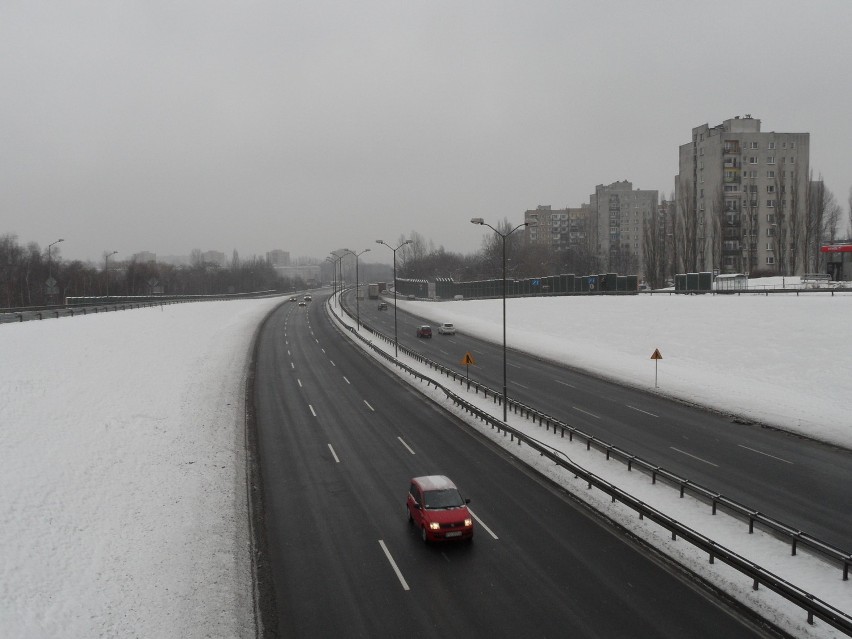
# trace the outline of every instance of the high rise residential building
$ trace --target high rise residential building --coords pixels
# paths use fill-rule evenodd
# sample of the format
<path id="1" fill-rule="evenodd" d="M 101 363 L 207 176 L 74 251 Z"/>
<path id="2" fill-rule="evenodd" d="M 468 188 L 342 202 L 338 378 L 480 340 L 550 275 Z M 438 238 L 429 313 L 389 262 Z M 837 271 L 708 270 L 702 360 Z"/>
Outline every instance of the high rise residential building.
<path id="1" fill-rule="evenodd" d="M 279 249 L 274 249 L 266 253 L 266 259 L 268 263 L 274 266 L 290 266 L 290 252 Z"/>
<path id="2" fill-rule="evenodd" d="M 590 198 L 591 222 L 590 226 L 592 249 L 599 257 L 602 268 L 609 272 L 625 274 L 643 273 L 643 235 L 645 219 L 657 214 L 659 194 L 657 190 L 648 190 L 634 189 L 631 182 L 625 180 L 606 185 L 598 185 Z"/>
<path id="3" fill-rule="evenodd" d="M 784 274 L 800 274 L 805 271 L 804 258 L 805 227 L 809 166 L 809 133 L 761 132 L 760 120 L 747 115 L 726 120 L 720 125 L 710 127 L 706 124 L 693 128 L 691 141 L 679 147 L 679 171 L 675 179 L 675 198 L 681 223 L 675 234 L 684 271 L 717 270 L 724 273 L 766 271 Z"/>
<path id="4" fill-rule="evenodd" d="M 547 247 L 555 251 L 565 251 L 578 246 L 585 246 L 588 238 L 590 208 L 586 205 L 576 208 L 552 209 L 551 205 L 540 205 L 535 209 L 525 211 L 524 221 L 529 224 L 525 229 L 524 234 L 525 242 L 529 245 Z"/>

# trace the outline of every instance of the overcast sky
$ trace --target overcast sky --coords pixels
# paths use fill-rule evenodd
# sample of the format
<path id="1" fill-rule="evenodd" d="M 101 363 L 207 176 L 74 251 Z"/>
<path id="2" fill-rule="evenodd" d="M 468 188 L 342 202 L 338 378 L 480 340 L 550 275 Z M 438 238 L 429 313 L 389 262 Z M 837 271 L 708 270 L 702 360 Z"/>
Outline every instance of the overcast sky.
<path id="1" fill-rule="evenodd" d="M 540 205 L 580 206 L 599 185 L 627 178 L 637 188 L 673 192 L 679 145 L 690 141 L 692 127 L 747 114 L 762 120 L 763 131 L 811 133 L 811 165 L 846 208 L 852 177 L 852 1 L 616 2 L 397 1 L 379 2 L 160 0 L 81 2 L 4 0 L 0 6 L 0 232 L 43 246 L 61 237 L 63 259 L 101 259 L 105 251 L 119 250 L 118 259 L 145 250 L 164 255 L 187 255 L 194 248 L 251 256 L 279 247 L 295 256 L 325 257 L 333 248 L 373 249 L 364 259 L 390 261 L 391 251 L 374 243 L 417 232 L 450 251 L 478 251 L 484 231 L 468 223 L 471 217 L 522 222 L 524 210 Z"/>

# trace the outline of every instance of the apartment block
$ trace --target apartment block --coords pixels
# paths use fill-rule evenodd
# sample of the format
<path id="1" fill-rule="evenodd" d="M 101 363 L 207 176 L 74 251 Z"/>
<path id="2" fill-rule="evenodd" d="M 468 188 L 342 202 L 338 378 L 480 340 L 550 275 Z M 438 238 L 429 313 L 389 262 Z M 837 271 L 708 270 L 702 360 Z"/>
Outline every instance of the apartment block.
<path id="1" fill-rule="evenodd" d="M 601 266 L 605 271 L 625 274 L 632 273 L 641 273 L 643 269 L 643 243 L 644 223 L 647 218 L 658 213 L 659 190 L 648 190 L 634 189 L 631 182 L 625 180 L 606 185 L 598 185 L 590 198 L 589 208 L 591 212 L 591 245 L 601 261 Z"/>
<path id="2" fill-rule="evenodd" d="M 729 119 L 712 128 L 706 124 L 693 128 L 691 141 L 679 147 L 679 171 L 675 179 L 676 204 L 683 223 L 685 270 L 718 270 L 723 273 L 766 271 L 788 274 L 801 274 L 804 270 L 801 241 L 805 212 L 809 166 L 809 133 L 761 132 L 761 120 L 747 116 Z"/>
<path id="3" fill-rule="evenodd" d="M 535 209 L 525 211 L 524 221 L 531 224 L 525 228 L 525 240 L 528 245 L 546 246 L 555 251 L 565 251 L 576 246 L 585 246 L 588 240 L 590 217 L 590 208 L 586 205 L 576 208 L 552 209 L 551 205 L 540 205 Z"/>

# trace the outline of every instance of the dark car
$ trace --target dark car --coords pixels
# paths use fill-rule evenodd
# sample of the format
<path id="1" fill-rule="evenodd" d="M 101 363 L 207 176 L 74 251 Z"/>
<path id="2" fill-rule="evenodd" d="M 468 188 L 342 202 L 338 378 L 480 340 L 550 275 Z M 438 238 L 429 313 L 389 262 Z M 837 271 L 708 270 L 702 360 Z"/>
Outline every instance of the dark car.
<path id="1" fill-rule="evenodd" d="M 471 501 L 463 498 L 452 481 L 444 475 L 435 475 L 411 478 L 407 502 L 408 520 L 420 529 L 420 535 L 424 542 L 437 541 L 472 540 L 474 531 L 472 515 L 466 505 Z"/>
<path id="2" fill-rule="evenodd" d="M 378 310 L 387 310 L 388 308 L 388 306 L 386 302 L 380 302 L 378 305 Z"/>
<path id="3" fill-rule="evenodd" d="M 432 330 L 430 326 L 426 325 L 422 325 L 417 328 L 416 334 L 418 338 L 432 338 Z"/>

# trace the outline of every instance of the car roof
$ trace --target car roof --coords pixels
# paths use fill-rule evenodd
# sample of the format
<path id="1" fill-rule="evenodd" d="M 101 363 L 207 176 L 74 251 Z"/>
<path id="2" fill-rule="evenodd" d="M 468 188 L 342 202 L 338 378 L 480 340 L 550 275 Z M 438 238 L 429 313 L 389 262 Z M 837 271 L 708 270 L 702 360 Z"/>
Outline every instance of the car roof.
<path id="1" fill-rule="evenodd" d="M 412 481 L 418 484 L 424 491 L 437 490 L 452 489 L 456 488 L 455 484 L 447 477 L 442 475 L 434 475 L 430 476 L 413 477 Z"/>

